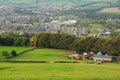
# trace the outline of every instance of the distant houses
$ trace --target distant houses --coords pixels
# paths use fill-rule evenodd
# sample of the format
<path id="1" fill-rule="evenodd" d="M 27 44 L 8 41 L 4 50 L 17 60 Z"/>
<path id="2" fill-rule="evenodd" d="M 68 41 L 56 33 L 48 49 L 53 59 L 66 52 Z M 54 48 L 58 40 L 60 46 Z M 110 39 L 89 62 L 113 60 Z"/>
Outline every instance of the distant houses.
<path id="1" fill-rule="evenodd" d="M 118 32 L 114 35 L 119 35 L 120 29 L 119 27 L 113 30 L 112 32 L 111 28 L 112 24 L 110 27 L 106 27 L 101 24 L 95 23 L 98 21 L 96 20 L 87 18 L 83 19 L 79 16 L 78 18 L 77 15 L 75 17 L 67 15 L 60 15 L 57 14 L 61 14 L 63 13 L 58 13 L 62 10 L 68 10 L 72 11 L 80 9 L 79 7 L 75 7 L 62 5 L 38 5 L 40 6 L 31 5 L 33 6 L 27 5 L 28 6 L 24 5 L 20 6 L 19 4 L 18 6 L 16 5 L 13 6 L 7 5 L 2 6 L 1 4 L 0 9 L 0 34 L 7 32 L 24 32 L 33 33 L 37 31 L 37 32 L 42 33 L 40 32 L 58 33 L 64 33 L 72 35 L 80 36 L 80 37 L 84 36 L 101 37 L 109 37 L 114 32 Z M 117 24 L 120 20 L 119 18 L 114 19 L 110 18 L 111 19 L 103 20 L 107 23 L 112 23 Z M 82 7 L 81 9 L 83 9 Z M 68 14 L 67 12 L 66 14 Z M 64 14 L 64 11 L 63 12 Z M 2 31 L 4 32 L 1 32 Z"/>

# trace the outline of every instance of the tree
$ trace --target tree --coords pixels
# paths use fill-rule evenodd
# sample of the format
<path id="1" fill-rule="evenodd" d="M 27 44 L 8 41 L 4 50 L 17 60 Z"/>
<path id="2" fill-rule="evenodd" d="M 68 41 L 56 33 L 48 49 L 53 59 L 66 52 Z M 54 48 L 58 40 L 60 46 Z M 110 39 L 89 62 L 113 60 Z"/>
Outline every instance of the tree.
<path id="1" fill-rule="evenodd" d="M 42 33 L 39 35 L 38 42 L 38 46 L 44 48 L 50 48 L 50 43 L 49 36 L 52 34 L 46 33 Z"/>
<path id="2" fill-rule="evenodd" d="M 59 42 L 59 47 L 62 49 L 71 49 L 71 45 L 76 38 L 75 36 L 66 34 L 60 34 L 62 35 Z"/>
<path id="3" fill-rule="evenodd" d="M 14 43 L 15 46 L 22 46 L 22 41 L 21 37 L 20 37 L 16 39 Z"/>
<path id="4" fill-rule="evenodd" d="M 73 48 L 77 53 L 81 53 L 85 52 L 85 49 L 83 45 L 84 43 L 84 39 L 82 38 L 83 39 L 79 38 L 81 39 L 76 39 L 73 43 Z"/>
<path id="5" fill-rule="evenodd" d="M 94 43 L 99 39 L 95 37 L 90 37 L 92 38 L 88 39 L 89 40 L 85 43 L 87 43 L 86 50 L 87 52 L 91 51 L 95 51 L 94 50 L 93 48 L 97 48 L 94 46 Z"/>
<path id="6" fill-rule="evenodd" d="M 37 47 L 38 35 L 38 34 L 39 33 L 35 32 L 33 40 L 34 44 L 34 47 Z"/>
<path id="7" fill-rule="evenodd" d="M 13 57 L 16 56 L 17 56 L 17 54 L 15 50 L 13 50 L 12 49 L 11 54 Z"/>
<path id="8" fill-rule="evenodd" d="M 94 46 L 92 49 L 92 51 L 96 52 L 101 51 L 103 51 L 102 45 L 105 41 L 105 39 L 103 38 L 98 38 L 96 42 L 95 41 L 93 46 Z"/>
<path id="9" fill-rule="evenodd" d="M 61 36 L 61 34 L 52 33 L 49 37 L 50 44 L 50 48 L 57 48 L 55 49 L 59 48 L 59 44 Z"/>
<path id="10" fill-rule="evenodd" d="M 2 56 L 6 57 L 6 60 L 9 56 L 9 53 L 6 51 L 2 51 Z"/>

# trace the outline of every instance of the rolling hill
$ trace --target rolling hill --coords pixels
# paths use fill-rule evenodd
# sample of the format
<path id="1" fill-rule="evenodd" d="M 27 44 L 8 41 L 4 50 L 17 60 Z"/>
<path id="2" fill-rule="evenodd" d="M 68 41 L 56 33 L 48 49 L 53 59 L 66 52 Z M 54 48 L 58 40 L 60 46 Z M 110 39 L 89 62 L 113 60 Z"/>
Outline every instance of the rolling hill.
<path id="1" fill-rule="evenodd" d="M 44 5 L 48 4 L 57 5 L 62 5 L 77 6 L 115 6 L 116 4 L 116 7 L 119 3 L 119 0 L 0 0 L 0 4 L 39 4 Z"/>

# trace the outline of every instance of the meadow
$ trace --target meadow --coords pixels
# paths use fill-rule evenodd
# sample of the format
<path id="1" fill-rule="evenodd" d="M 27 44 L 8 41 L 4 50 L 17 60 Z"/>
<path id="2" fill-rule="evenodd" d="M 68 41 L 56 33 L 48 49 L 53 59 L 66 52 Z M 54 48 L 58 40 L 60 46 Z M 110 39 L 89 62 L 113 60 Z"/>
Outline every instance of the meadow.
<path id="1" fill-rule="evenodd" d="M 120 64 L 116 63 L 112 63 L 94 64 L 89 64 L 85 62 L 87 61 L 80 60 L 76 60 L 80 62 L 78 63 L 22 63 L 4 62 L 0 62 L 0 80 L 119 80 L 120 78 Z M 13 60 L 21 59 L 22 60 L 36 60 L 55 61 L 62 60 L 66 61 L 71 60 L 63 56 L 67 54 L 72 54 L 75 52 L 67 50 L 53 49 L 35 49 L 35 50 L 28 52 L 27 52 L 12 59 Z M 23 47 L 23 49 L 20 47 L 12 47 L 2 46 L 2 48 L 0 48 L 0 50 L 4 50 L 4 48 L 9 51 L 13 49 L 13 48 L 17 50 L 18 52 L 28 49 Z"/>
<path id="2" fill-rule="evenodd" d="M 35 50 L 28 52 L 25 53 L 21 55 L 14 58 L 12 59 L 18 59 L 29 60 L 33 59 L 31 60 L 35 60 L 48 61 L 62 61 L 60 60 L 65 61 L 70 59 L 68 59 L 64 56 L 67 54 L 73 54 L 73 51 L 66 50 L 56 49 L 35 49 Z"/>
<path id="3" fill-rule="evenodd" d="M 8 51 L 6 52 L 11 53 L 12 50 L 14 50 L 18 53 L 29 49 L 31 48 L 21 47 L 9 46 L 0 46 L 0 57 L 2 57 L 2 51 Z"/>
<path id="4" fill-rule="evenodd" d="M 120 64 L 114 63 L 105 63 L 100 65 L 96 64 L 90 64 L 84 63 L 85 64 L 81 63 L 77 64 L 79 63 L 73 64 L 65 64 L 49 63 L 45 64 L 33 63 L 0 63 L 0 80 L 119 80 L 120 78 Z"/>

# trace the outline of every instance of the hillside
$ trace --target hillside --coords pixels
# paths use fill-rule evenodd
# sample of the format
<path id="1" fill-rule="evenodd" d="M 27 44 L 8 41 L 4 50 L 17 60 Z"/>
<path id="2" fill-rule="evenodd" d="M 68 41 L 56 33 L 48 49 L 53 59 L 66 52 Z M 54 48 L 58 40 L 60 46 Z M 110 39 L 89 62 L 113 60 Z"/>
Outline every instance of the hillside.
<path id="1" fill-rule="evenodd" d="M 120 9 L 116 7 L 112 8 L 105 8 L 100 11 L 100 12 L 107 13 L 120 13 Z"/>
<path id="2" fill-rule="evenodd" d="M 119 0 L 0 0 L 0 4 L 24 4 L 22 3 L 27 4 L 39 4 L 43 5 L 48 4 L 57 5 L 55 4 L 59 5 L 63 5 L 76 6 L 116 6 L 114 5 L 118 6 L 116 5 L 120 6 L 117 4 L 119 4 Z"/>

